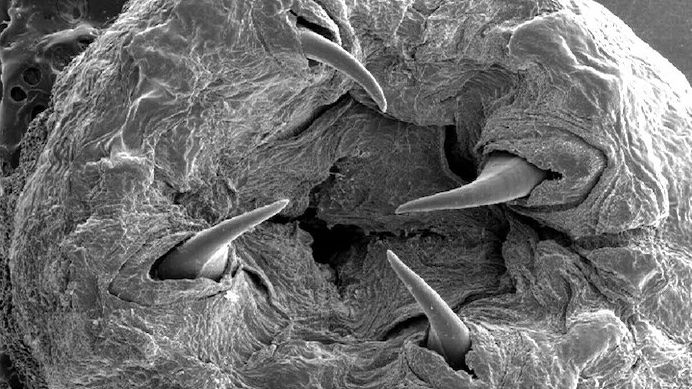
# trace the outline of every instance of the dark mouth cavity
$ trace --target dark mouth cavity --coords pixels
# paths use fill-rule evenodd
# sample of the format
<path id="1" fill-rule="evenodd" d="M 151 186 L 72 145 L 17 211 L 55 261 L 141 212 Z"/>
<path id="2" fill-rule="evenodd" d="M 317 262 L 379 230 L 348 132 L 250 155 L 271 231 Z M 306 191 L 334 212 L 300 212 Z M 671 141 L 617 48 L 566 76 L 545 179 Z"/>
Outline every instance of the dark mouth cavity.
<path id="1" fill-rule="evenodd" d="M 308 29 L 336 43 L 336 37 L 333 31 L 327 28 L 315 23 L 309 21 L 305 18 L 297 14 L 291 10 L 290 13 L 296 17 L 296 26 L 299 28 L 303 28 Z"/>

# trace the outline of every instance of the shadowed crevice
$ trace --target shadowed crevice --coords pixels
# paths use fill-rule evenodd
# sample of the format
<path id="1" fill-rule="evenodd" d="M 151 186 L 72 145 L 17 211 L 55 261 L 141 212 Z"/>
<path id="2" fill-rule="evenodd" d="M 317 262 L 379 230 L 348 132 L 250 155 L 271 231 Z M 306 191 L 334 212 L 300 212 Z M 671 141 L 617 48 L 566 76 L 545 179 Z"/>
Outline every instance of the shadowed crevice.
<path id="1" fill-rule="evenodd" d="M 449 169 L 463 180 L 469 182 L 473 181 L 477 177 L 475 161 L 469 156 L 462 152 L 462 148 L 459 142 L 456 129 L 454 126 L 445 126 L 444 149 L 445 155 Z"/>
<path id="2" fill-rule="evenodd" d="M 309 21 L 305 18 L 296 14 L 294 11 L 288 11 L 293 14 L 297 17 L 296 22 L 296 26 L 309 29 L 318 34 L 330 40 L 335 42 L 336 40 L 331 30 L 320 25 Z"/>
<path id="3" fill-rule="evenodd" d="M 24 385 L 22 384 L 16 371 L 15 370 L 9 355 L 5 353 L 0 353 L 0 384 L 5 384 L 11 389 L 23 389 Z"/>
<path id="4" fill-rule="evenodd" d="M 518 213 L 513 213 L 513 217 L 517 219 L 522 223 L 529 227 L 534 231 L 535 231 L 540 241 L 552 240 L 559 244 L 560 246 L 568 248 L 573 247 L 574 243 L 573 239 L 566 233 L 542 224 L 538 221 Z"/>
<path id="5" fill-rule="evenodd" d="M 349 225 L 337 224 L 330 228 L 325 221 L 320 219 L 315 216 L 311 217 L 309 214 L 314 213 L 314 210 L 309 210 L 299 222 L 299 227 L 309 233 L 313 239 L 312 248 L 314 260 L 319 263 L 330 265 L 334 267 L 341 264 L 340 253 L 350 252 L 351 246 L 363 244 L 368 240 L 362 228 L 355 225 Z"/>
<path id="6" fill-rule="evenodd" d="M 315 262 L 329 266 L 335 275 L 333 282 L 337 287 L 340 283 L 338 270 L 349 258 L 353 249 L 364 249 L 371 239 L 362 228 L 356 225 L 337 224 L 330 227 L 326 221 L 318 217 L 319 203 L 322 198 L 329 195 L 329 190 L 334 183 L 334 174 L 338 172 L 339 158 L 329 170 L 330 174 L 326 179 L 311 189 L 309 196 L 309 204 L 304 213 L 296 217 L 288 217 L 280 215 L 273 216 L 270 220 L 276 223 L 284 224 L 297 222 L 300 228 L 310 234 L 313 241 L 311 245 L 312 255 Z"/>

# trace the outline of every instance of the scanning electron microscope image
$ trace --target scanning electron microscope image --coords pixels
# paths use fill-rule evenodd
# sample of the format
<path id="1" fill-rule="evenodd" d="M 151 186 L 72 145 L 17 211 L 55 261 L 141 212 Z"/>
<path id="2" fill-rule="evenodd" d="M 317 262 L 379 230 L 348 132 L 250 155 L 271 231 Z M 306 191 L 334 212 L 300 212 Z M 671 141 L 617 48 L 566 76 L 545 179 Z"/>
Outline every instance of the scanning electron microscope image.
<path id="1" fill-rule="evenodd" d="M 689 26 L 665 57 L 641 37 L 668 39 L 626 24 L 601 3 L 585 0 L 0 0 L 0 66 L 0 387 L 16 388 L 575 388 L 692 388 L 692 100 Z"/>

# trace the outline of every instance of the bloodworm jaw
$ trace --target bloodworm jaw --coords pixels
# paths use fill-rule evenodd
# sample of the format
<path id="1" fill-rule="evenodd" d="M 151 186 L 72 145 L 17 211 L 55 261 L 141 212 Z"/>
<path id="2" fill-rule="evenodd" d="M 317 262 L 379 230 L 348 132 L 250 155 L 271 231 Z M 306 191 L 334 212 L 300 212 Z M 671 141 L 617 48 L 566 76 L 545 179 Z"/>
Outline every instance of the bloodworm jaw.
<path id="1" fill-rule="evenodd" d="M 430 287 L 425 281 L 406 265 L 390 250 L 387 250 L 387 260 L 401 281 L 416 300 L 428 319 L 430 326 L 427 343 L 427 347 L 443 356 L 450 366 L 455 369 L 460 369 L 466 366 L 465 357 L 471 346 L 469 331 L 466 326 L 435 290 Z"/>
<path id="2" fill-rule="evenodd" d="M 259 224 L 280 212 L 285 208 L 290 200 L 284 199 L 245 213 L 220 223 L 214 226 L 199 232 L 180 245 L 172 249 L 166 254 L 155 262 L 152 271 L 154 278 L 162 280 L 171 279 L 193 279 L 203 277 L 218 281 L 225 274 L 228 252 L 228 246 L 239 236 L 252 229 Z"/>
<path id="3" fill-rule="evenodd" d="M 382 112 L 386 112 L 387 108 L 387 102 L 381 87 L 372 74 L 354 57 L 340 46 L 317 33 L 305 28 L 299 28 L 299 37 L 305 57 L 328 65 L 349 76 L 364 88 L 373 100 L 375 101 Z"/>
<path id="4" fill-rule="evenodd" d="M 461 209 L 502 203 L 527 196 L 531 191 L 547 177 L 547 172 L 532 165 L 521 158 L 508 153 L 500 152 L 494 152 L 490 156 L 481 172 L 476 180 L 459 188 L 410 201 L 398 207 L 395 212 L 398 214 L 416 212 L 427 212 L 437 210 Z"/>

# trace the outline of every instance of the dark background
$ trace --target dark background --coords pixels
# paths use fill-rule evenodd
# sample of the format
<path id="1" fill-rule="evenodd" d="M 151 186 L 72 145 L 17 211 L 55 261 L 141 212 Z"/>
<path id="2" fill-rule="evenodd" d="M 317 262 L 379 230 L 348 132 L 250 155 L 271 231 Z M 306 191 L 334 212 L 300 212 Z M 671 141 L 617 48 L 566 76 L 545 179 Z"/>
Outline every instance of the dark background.
<path id="1" fill-rule="evenodd" d="M 638 36 L 659 52 L 687 76 L 688 81 L 692 81 L 692 0 L 596 0 L 605 6 L 629 25 Z"/>

